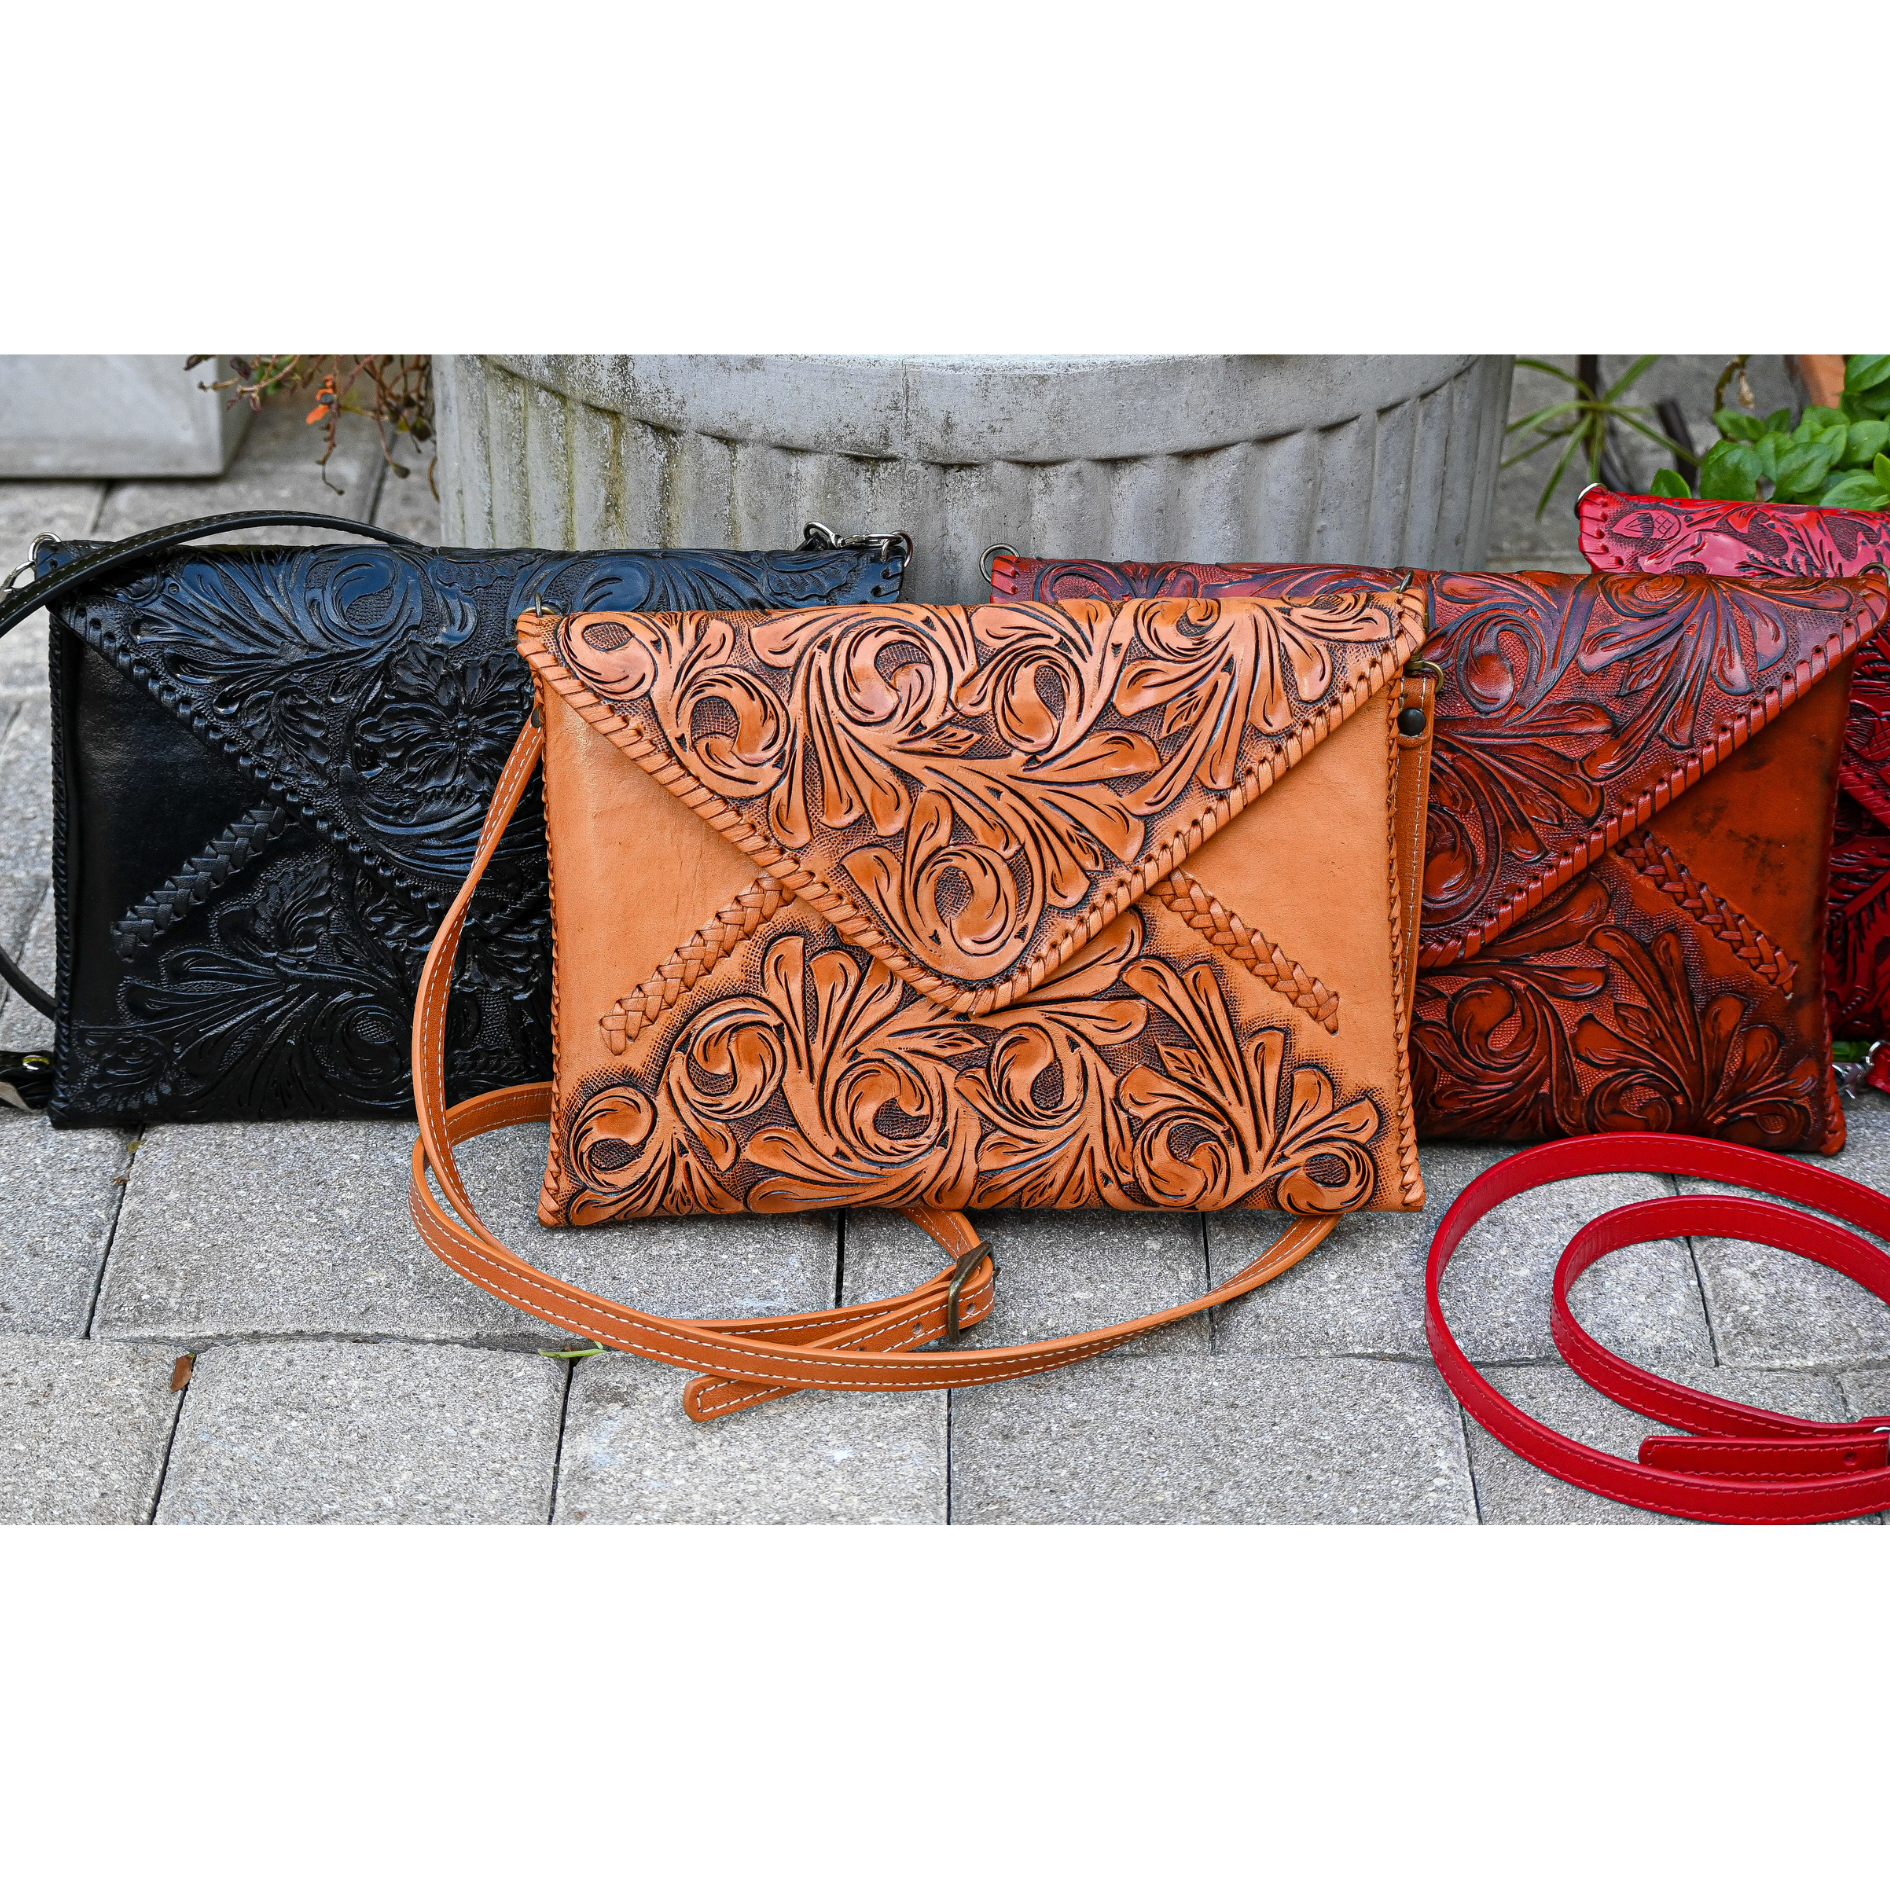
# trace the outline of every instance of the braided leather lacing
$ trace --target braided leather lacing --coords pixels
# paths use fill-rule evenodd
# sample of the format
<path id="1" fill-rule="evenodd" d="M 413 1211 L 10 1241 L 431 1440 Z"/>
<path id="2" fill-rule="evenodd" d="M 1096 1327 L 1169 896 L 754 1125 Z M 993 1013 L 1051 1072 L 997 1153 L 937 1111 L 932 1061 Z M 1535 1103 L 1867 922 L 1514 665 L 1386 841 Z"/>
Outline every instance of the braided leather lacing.
<path id="1" fill-rule="evenodd" d="M 1645 829 L 1620 845 L 1619 857 L 1649 880 L 1714 936 L 1729 945 L 1739 959 L 1780 990 L 1791 993 L 1798 966 L 1761 930 L 1734 907 L 1693 876 L 1687 866 Z"/>
<path id="2" fill-rule="evenodd" d="M 774 877 L 764 874 L 659 966 L 655 973 L 598 1020 L 612 1055 L 622 1056 L 645 1028 L 684 995 L 724 957 L 795 896 L 791 890 Z"/>
<path id="3" fill-rule="evenodd" d="M 1340 997 L 1282 950 L 1227 909 L 1188 872 L 1180 871 L 1151 888 L 1152 896 L 1283 997 L 1316 1020 L 1330 1033 L 1337 1034 Z"/>
<path id="4" fill-rule="evenodd" d="M 267 803 L 244 813 L 189 859 L 164 885 L 131 907 L 111 928 L 114 952 L 127 961 L 203 903 L 234 874 L 253 862 L 289 824 L 282 808 Z"/>

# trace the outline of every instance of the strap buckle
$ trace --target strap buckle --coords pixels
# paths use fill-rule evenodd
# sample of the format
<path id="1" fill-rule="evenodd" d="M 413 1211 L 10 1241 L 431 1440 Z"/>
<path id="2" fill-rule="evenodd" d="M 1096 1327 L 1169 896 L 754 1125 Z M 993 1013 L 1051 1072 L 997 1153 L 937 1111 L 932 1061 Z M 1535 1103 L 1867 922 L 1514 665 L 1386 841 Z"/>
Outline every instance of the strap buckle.
<path id="1" fill-rule="evenodd" d="M 992 1279 L 995 1286 L 998 1270 L 989 1241 L 981 1240 L 958 1258 L 956 1268 L 946 1296 L 946 1319 L 945 1338 L 956 1339 L 960 1334 L 960 1298 L 965 1283 L 970 1273 L 981 1260 L 992 1260 Z"/>

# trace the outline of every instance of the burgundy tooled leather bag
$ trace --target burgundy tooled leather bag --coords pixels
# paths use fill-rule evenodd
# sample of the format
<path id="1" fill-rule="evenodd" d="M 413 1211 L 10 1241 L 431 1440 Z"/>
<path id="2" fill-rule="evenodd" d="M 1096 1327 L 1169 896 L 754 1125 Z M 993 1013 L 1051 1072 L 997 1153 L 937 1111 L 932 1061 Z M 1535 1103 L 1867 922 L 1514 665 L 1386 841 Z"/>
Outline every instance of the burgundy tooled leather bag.
<path id="1" fill-rule="evenodd" d="M 1514 1140 L 1637 1129 L 1682 1132 L 1774 1149 L 1837 1152 L 1845 1137 L 1824 1006 L 1825 885 L 1851 657 L 1880 627 L 1890 603 L 1882 578 L 1757 583 L 1692 576 L 1574 576 L 1530 574 L 1421 574 L 1432 625 L 1424 656 L 1440 666 L 1412 1058 L 1421 1132 L 1432 1137 Z M 996 600 L 1196 594 L 1294 596 L 1397 582 L 1400 574 L 1339 567 L 1052 562 L 1001 556 L 992 565 Z"/>
<path id="2" fill-rule="evenodd" d="M 1596 486 L 1583 493 L 1577 507 L 1582 552 L 1595 571 L 1706 574 L 1756 579 L 1858 576 L 1890 564 L 1890 514 L 1753 502 L 1666 499 L 1615 492 Z M 1890 641 L 1878 640 L 1861 652 L 1852 676 L 1831 859 L 1825 978 L 1834 1034 L 1846 1038 L 1890 1038 Z M 1890 1054 L 1880 1053 L 1870 1073 L 1875 1086 L 1890 1091 Z"/>

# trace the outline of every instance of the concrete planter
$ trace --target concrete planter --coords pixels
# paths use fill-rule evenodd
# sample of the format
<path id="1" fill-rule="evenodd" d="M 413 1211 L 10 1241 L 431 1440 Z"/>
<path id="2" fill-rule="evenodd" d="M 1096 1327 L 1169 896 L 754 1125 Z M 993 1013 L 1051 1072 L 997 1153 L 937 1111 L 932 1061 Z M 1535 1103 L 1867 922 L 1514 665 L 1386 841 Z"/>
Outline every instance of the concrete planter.
<path id="1" fill-rule="evenodd" d="M 226 363 L 219 358 L 186 372 L 183 355 L 0 355 L 0 478 L 125 478 L 220 475 L 227 469 L 252 415 L 246 402 L 229 408 L 227 394 L 202 391 L 198 385 L 227 377 Z"/>
<path id="2" fill-rule="evenodd" d="M 1343 561 L 1474 569 L 1484 554 L 1512 368 L 1509 356 L 436 356 L 445 539 L 475 545 L 761 547 L 793 542 L 809 518 L 846 533 L 908 529 L 916 542 L 905 595 L 930 602 L 981 600 L 980 552 L 1000 540 L 1039 556 Z"/>

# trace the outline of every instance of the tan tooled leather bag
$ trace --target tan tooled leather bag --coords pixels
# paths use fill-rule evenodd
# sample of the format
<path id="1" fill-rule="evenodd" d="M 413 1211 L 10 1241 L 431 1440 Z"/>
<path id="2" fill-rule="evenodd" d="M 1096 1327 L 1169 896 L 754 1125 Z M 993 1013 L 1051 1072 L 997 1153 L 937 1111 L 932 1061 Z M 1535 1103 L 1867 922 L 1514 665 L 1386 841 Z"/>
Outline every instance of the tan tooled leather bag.
<path id="1" fill-rule="evenodd" d="M 416 1008 L 414 1218 L 436 1255 L 495 1294 L 565 1330 L 697 1372 L 685 1408 L 702 1419 L 812 1386 L 894 1390 L 965 1385 L 1049 1370 L 1250 1291 L 1311 1252 L 1345 1213 L 1423 1205 L 1406 1049 L 1431 729 L 1422 601 L 1414 591 L 1333 593 L 1313 601 L 1168 599 L 981 606 L 874 605 L 763 613 L 524 615 L 517 626 L 539 705 L 504 771 L 473 870 L 434 942 Z M 550 1116 L 552 1138 L 539 1215 L 548 1224 L 875 1204 L 901 1208 L 952 1256 L 940 1274 L 897 1299 L 769 1319 L 695 1321 L 641 1314 L 532 1269 L 482 1227 L 451 1154 L 471 1134 Z M 1249 1268 L 1189 1304 L 1087 1334 L 1033 1344 L 916 1354 L 989 1311 L 998 1269 L 961 1209 L 1097 1206 L 1134 1210 L 1284 1208 L 1296 1220 Z M 543 754 L 555 938 L 555 1078 L 443 1107 L 443 1004 L 468 902 Z"/>

